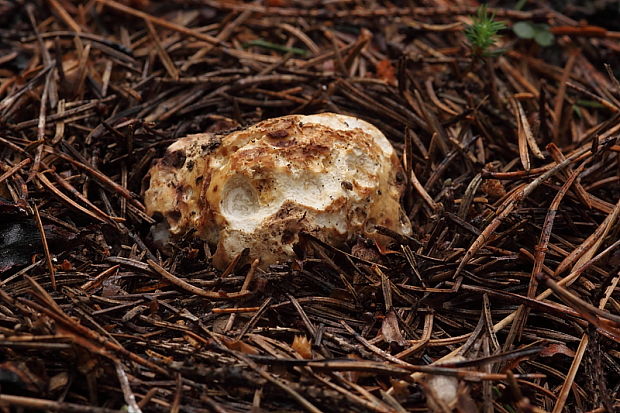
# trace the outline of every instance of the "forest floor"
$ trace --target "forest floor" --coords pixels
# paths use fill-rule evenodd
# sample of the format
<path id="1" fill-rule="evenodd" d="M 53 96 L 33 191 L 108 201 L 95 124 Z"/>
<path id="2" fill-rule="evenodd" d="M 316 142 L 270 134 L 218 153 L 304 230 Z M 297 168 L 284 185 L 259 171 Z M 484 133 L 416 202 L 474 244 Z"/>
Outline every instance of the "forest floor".
<path id="1" fill-rule="evenodd" d="M 490 2 L 486 17 L 475 0 L 377 1 L 348 0 L 166 1 L 132 0 L 0 0 L 0 411 L 124 412 L 403 411 L 530 412 L 605 412 L 620 408 L 620 26 L 618 1 L 560 2 L 532 1 Z M 411 237 L 394 235 L 389 251 L 357 238 L 339 249 L 308 238 L 297 260 L 260 271 L 242 261 L 223 273 L 211 267 L 210 246 L 190 236 L 177 240 L 169 256 L 156 249 L 148 235 L 154 219 L 145 214 L 143 198 L 149 167 L 179 137 L 198 132 L 219 133 L 275 116 L 327 112 L 355 115 L 378 126 L 396 147 L 408 179 L 402 202 L 415 230 Z M 192 294 L 196 288 L 222 300 Z"/>

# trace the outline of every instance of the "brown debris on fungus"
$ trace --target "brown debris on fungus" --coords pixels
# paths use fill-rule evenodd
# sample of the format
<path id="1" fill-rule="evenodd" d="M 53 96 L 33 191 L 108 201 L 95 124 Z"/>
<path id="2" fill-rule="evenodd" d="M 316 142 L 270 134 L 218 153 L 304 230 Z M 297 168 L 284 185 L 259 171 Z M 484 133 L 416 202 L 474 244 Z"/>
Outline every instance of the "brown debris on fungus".
<path id="1" fill-rule="evenodd" d="M 376 232 L 374 226 L 379 225 L 405 235 L 411 234 L 411 224 L 399 205 L 404 184 L 396 176 L 402 172 L 397 155 L 386 137 L 375 126 L 357 118 L 330 113 L 314 115 L 292 115 L 263 121 L 246 129 L 221 137 L 211 134 L 196 134 L 181 139 L 171 145 L 150 171 L 150 185 L 145 194 L 147 214 L 164 216 L 164 225 L 173 238 L 195 229 L 197 235 L 217 248 L 212 260 L 216 267 L 223 268 L 245 248 L 249 248 L 251 257 L 260 258 L 262 266 L 291 259 L 295 256 L 293 247 L 299 240 L 299 231 L 305 231 L 332 245 L 340 245 L 359 233 L 384 245 L 389 239 Z"/>

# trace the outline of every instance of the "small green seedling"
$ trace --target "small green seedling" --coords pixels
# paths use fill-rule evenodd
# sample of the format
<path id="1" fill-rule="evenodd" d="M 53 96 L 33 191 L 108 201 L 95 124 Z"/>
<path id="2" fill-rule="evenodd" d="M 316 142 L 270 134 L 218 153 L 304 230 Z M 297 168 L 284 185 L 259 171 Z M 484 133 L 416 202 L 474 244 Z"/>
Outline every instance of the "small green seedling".
<path id="1" fill-rule="evenodd" d="M 481 5 L 478 9 L 476 15 L 472 17 L 473 23 L 465 28 L 465 34 L 471 49 L 474 56 L 481 57 L 492 57 L 497 56 L 503 53 L 504 49 L 489 49 L 494 46 L 499 38 L 498 32 L 506 28 L 505 22 L 495 20 L 495 15 L 489 13 L 485 5 Z"/>
<path id="2" fill-rule="evenodd" d="M 538 44 L 543 47 L 551 46 L 554 42 L 554 35 L 549 30 L 549 26 L 545 24 L 537 24 L 525 21 L 514 23 L 512 28 L 513 32 L 520 38 L 525 39 L 533 39 Z"/>

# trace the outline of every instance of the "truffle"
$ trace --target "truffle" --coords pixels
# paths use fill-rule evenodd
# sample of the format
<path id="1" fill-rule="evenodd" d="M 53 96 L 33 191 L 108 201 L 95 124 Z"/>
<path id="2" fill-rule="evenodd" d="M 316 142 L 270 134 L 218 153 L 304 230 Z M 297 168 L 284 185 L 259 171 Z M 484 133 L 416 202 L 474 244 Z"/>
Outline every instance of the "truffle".
<path id="1" fill-rule="evenodd" d="M 250 248 L 251 258 L 260 258 L 262 267 L 295 258 L 294 246 L 299 240 L 301 230 L 337 247 L 357 234 L 373 239 L 382 245 L 389 240 L 375 231 L 374 227 L 379 224 L 405 236 L 411 234 L 411 224 L 399 204 L 404 184 L 404 175 L 394 148 L 383 134 L 371 124 L 353 117 L 330 113 L 313 115 L 292 115 L 262 121 L 248 128 L 222 136 L 206 133 L 187 136 L 173 143 L 150 170 L 150 185 L 145 194 L 146 211 L 151 216 L 161 214 L 171 236 L 180 236 L 192 230 L 201 238 L 216 248 L 212 264 L 221 269 L 246 248 Z"/>

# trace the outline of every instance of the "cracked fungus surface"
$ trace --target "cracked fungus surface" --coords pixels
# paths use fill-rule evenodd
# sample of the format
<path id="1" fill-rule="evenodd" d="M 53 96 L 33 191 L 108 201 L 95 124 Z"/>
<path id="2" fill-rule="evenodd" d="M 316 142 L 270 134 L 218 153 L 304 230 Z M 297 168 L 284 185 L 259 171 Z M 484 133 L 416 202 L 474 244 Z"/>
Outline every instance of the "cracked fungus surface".
<path id="1" fill-rule="evenodd" d="M 217 248 L 212 260 L 216 267 L 223 268 L 245 248 L 250 248 L 250 257 L 261 259 L 262 267 L 295 257 L 293 247 L 299 240 L 299 231 L 305 231 L 337 247 L 358 233 L 383 244 L 389 241 L 374 230 L 374 226 L 381 225 L 406 236 L 411 233 L 411 224 L 399 205 L 404 183 L 404 175 L 394 149 L 384 135 L 375 126 L 357 118 L 329 113 L 308 116 L 294 115 L 266 120 L 248 128 L 228 135 L 198 134 L 182 138 L 171 145 L 150 171 L 150 185 L 145 194 L 147 213 L 151 215 L 161 214 L 171 236 L 180 236 L 191 230 Z"/>

